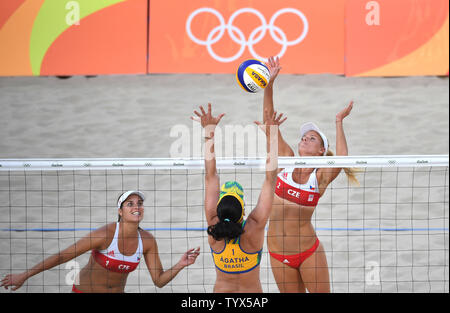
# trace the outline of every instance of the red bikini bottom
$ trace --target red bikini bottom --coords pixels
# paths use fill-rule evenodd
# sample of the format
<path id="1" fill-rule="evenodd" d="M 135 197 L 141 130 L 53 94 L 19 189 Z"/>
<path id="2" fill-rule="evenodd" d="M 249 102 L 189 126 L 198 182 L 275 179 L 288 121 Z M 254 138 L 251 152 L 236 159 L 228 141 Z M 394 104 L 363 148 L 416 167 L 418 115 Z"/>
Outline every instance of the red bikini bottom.
<path id="1" fill-rule="evenodd" d="M 270 252 L 269 250 L 270 255 L 282 263 L 294 268 L 299 268 L 303 262 L 311 256 L 317 249 L 320 243 L 317 237 L 316 241 L 313 246 L 309 249 L 298 254 L 292 255 L 282 255 Z"/>
<path id="2" fill-rule="evenodd" d="M 73 285 L 72 290 L 73 293 L 83 293 L 83 292 L 79 290 L 74 286 L 76 285 Z"/>

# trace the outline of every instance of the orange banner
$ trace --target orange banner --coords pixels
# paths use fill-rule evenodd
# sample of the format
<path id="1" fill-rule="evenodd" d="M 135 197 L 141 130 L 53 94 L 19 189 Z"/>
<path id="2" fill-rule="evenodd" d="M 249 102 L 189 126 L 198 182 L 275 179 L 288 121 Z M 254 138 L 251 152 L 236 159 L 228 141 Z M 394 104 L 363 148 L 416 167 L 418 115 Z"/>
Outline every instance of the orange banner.
<path id="1" fill-rule="evenodd" d="M 348 0 L 346 7 L 346 63 L 345 72 L 347 76 L 398 76 L 421 75 L 448 75 L 449 67 L 449 0 L 379 0 L 375 1 L 361 0 Z"/>
<path id="2" fill-rule="evenodd" d="M 171 1 L 161 0 L 0 0 L 0 76 L 51 75 L 141 74 L 150 73 L 234 73 L 241 62 L 247 59 L 254 58 L 264 61 L 270 56 L 277 55 L 282 59 L 283 73 L 305 74 L 314 73 L 344 74 L 348 76 L 382 76 L 449 75 L 449 0 L 335 0 L 331 1 L 291 0 L 276 1 L 272 0 L 200 0 L 178 1 L 175 10 Z"/>
<path id="3" fill-rule="evenodd" d="M 147 70 L 147 16 L 148 0 L 78 0 L 74 1 L 66 0 L 1 0 L 0 5 L 0 75 L 5 76 L 52 75 L 140 74 L 145 74 Z"/>
<path id="4" fill-rule="evenodd" d="M 194 0 L 178 2 L 175 10 L 172 1 L 152 0 L 150 4 L 149 61 L 148 73 L 234 73 L 241 62 L 250 58 L 264 60 L 273 55 L 278 55 L 282 58 L 283 73 L 325 73 L 344 74 L 344 24 L 345 0 L 333 0 L 333 5 L 319 5 L 317 1 L 303 0 L 286 0 L 282 1 L 264 0 L 253 1 L 249 0 L 229 1 L 213 0 Z"/>

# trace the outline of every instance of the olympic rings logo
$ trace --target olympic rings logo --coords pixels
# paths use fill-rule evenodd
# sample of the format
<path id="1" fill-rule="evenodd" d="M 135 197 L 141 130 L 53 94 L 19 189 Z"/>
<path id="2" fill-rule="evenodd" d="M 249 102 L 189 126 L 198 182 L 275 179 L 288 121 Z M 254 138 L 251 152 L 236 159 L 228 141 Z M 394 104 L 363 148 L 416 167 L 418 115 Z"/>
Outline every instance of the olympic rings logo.
<path id="1" fill-rule="evenodd" d="M 304 40 L 308 33 L 309 26 L 308 21 L 304 14 L 299 10 L 292 8 L 285 8 L 278 11 L 272 16 L 268 25 L 264 16 L 258 10 L 251 8 L 243 8 L 236 11 L 231 15 L 227 24 L 222 15 L 216 9 L 204 7 L 196 10 L 189 15 L 186 24 L 186 32 L 192 41 L 200 45 L 206 46 L 209 53 L 215 60 L 225 63 L 231 62 L 241 57 L 247 47 L 254 58 L 262 60 L 267 60 L 256 53 L 254 49 L 254 45 L 261 41 L 268 30 L 274 41 L 281 45 L 281 49 L 277 57 L 283 56 L 289 46 L 297 45 Z M 220 25 L 212 29 L 207 36 L 206 40 L 202 40 L 193 35 L 191 28 L 191 24 L 195 17 L 202 13 L 210 13 L 218 18 Z M 297 15 L 303 23 L 303 31 L 297 39 L 289 41 L 284 31 L 279 27 L 274 24 L 279 16 L 287 13 L 291 13 Z M 244 13 L 252 13 L 260 20 L 261 24 L 252 31 L 247 40 L 244 34 L 238 27 L 232 25 L 237 16 Z M 241 46 L 238 52 L 234 55 L 230 57 L 221 57 L 213 50 L 212 46 L 224 37 L 225 30 L 233 41 Z"/>

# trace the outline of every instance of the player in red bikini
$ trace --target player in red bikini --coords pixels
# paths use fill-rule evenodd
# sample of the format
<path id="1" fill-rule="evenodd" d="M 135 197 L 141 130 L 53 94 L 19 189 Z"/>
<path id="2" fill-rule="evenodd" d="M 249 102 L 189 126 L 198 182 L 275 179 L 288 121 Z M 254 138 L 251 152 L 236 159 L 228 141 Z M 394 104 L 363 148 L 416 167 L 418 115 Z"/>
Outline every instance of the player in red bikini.
<path id="1" fill-rule="evenodd" d="M 322 168 L 318 169 L 308 168 L 286 168 L 280 169 L 276 185 L 274 201 L 268 229 L 267 239 L 272 271 L 280 292 L 330 292 L 329 274 L 325 251 L 316 234 L 311 221 L 312 216 L 320 198 L 324 193 L 327 187 L 341 172 L 342 168 Z M 298 145 L 298 152 L 300 156 L 317 156 L 332 155 L 329 149 L 327 137 L 312 122 L 302 125 L 300 132 L 300 141 Z M 348 106 L 336 115 L 336 155 L 348 155 L 347 145 L 342 124 L 343 120 L 352 111 L 353 101 Z M 264 110 L 268 110 L 269 114 L 273 114 L 274 110 L 273 101 L 273 83 L 281 68 L 279 63 L 279 59 L 271 57 L 268 64 L 271 75 L 271 79 L 264 91 Z M 284 140 L 279 130 L 278 137 L 278 156 L 294 156 L 294 152 Z M 351 180 L 356 180 L 351 170 L 344 169 Z"/>
<path id="2" fill-rule="evenodd" d="M 80 271 L 77 285 L 73 285 L 72 292 L 81 293 L 99 292 L 104 293 L 115 293 L 124 292 L 125 285 L 129 274 L 137 268 L 143 256 L 155 286 L 161 288 L 171 281 L 183 268 L 194 263 L 199 253 L 199 248 L 188 250 L 171 269 L 164 271 L 159 257 L 157 244 L 155 238 L 148 232 L 143 230 L 138 226 L 144 215 L 144 195 L 138 191 L 127 191 L 118 198 L 118 206 L 119 222 L 111 223 L 93 231 L 73 245 L 50 257 L 23 273 L 6 275 L 2 280 L 0 286 L 6 289 L 11 285 L 13 290 L 20 288 L 27 279 L 41 272 L 67 262 L 91 250 L 91 255 L 87 265 Z"/>

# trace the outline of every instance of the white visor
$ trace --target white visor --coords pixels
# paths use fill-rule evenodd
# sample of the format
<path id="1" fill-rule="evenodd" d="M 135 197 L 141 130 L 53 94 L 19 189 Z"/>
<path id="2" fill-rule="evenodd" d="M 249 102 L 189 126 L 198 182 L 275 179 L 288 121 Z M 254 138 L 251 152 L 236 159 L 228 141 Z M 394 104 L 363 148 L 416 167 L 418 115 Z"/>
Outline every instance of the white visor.
<path id="1" fill-rule="evenodd" d="M 131 195 L 135 194 L 139 196 L 144 202 L 145 198 L 144 194 L 138 191 L 128 191 L 124 193 L 123 193 L 118 200 L 118 208 L 120 208 L 123 202 Z"/>
<path id="2" fill-rule="evenodd" d="M 302 125 L 300 131 L 301 138 L 309 131 L 313 130 L 314 131 L 318 133 L 321 137 L 322 138 L 325 150 L 324 154 L 325 156 L 328 150 L 328 141 L 326 137 L 314 123 L 310 122 L 309 122 Z"/>

